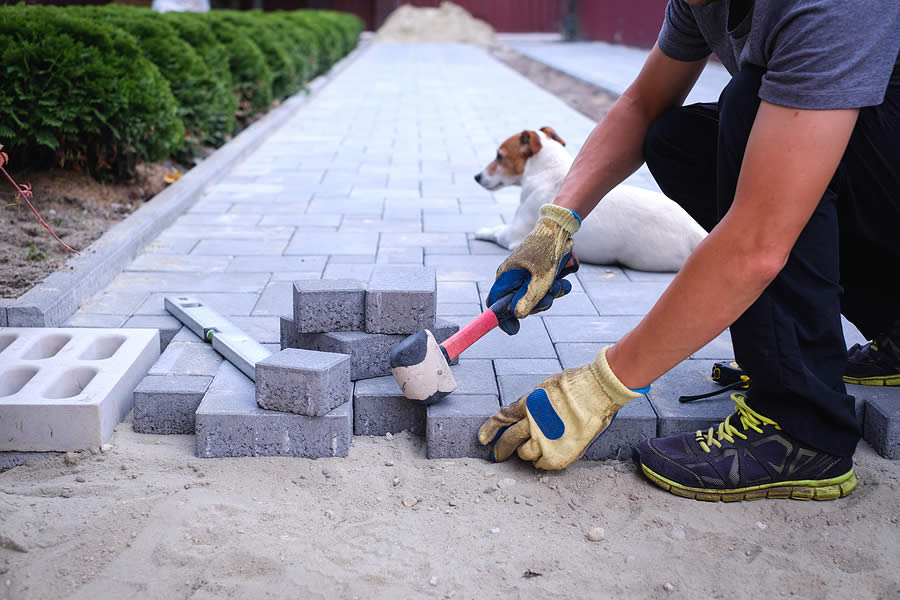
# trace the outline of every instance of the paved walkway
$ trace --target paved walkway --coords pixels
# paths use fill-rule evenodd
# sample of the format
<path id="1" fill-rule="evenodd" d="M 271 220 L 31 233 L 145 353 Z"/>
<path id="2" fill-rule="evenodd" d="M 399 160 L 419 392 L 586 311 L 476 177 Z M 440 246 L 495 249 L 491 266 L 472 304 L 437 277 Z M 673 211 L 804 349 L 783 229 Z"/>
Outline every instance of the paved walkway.
<path id="1" fill-rule="evenodd" d="M 592 83 L 620 95 L 631 84 L 638 74 L 648 54 L 648 50 L 600 42 L 544 43 L 527 41 L 510 43 L 511 47 L 517 51 L 583 80 Z M 721 91 L 730 80 L 730 75 L 720 63 L 709 62 L 686 101 L 688 103 L 716 101 Z"/>
<path id="2" fill-rule="evenodd" d="M 451 45 L 374 45 L 262 145 L 144 250 L 106 289 L 85 301 L 70 323 L 77 325 L 132 326 L 174 323 L 162 307 L 164 294 L 195 294 L 264 343 L 279 342 L 278 316 L 291 314 L 291 280 L 306 278 L 368 278 L 375 263 L 423 263 L 437 268 L 439 315 L 464 324 L 476 315 L 505 252 L 496 245 L 471 239 L 473 230 L 511 218 L 519 199 L 516 188 L 489 194 L 471 179 L 494 154 L 498 142 L 523 129 L 552 124 L 577 152 L 594 123 L 474 47 Z M 615 342 L 647 312 L 672 276 L 585 264 L 572 295 L 556 303 L 547 316 L 528 318 L 515 338 L 495 331 L 470 349 L 463 358 L 491 362 L 488 373 L 499 380 L 499 392 L 506 401 L 528 390 L 549 374 L 589 361 L 604 343 Z M 731 359 L 732 352 L 727 333 L 702 350 L 668 380 L 677 385 L 655 385 L 659 397 L 678 395 L 678 385 L 708 386 L 699 374 L 708 372 L 712 359 Z M 726 415 L 732 408 L 726 396 L 719 412 Z M 193 336 L 184 329 L 177 339 Z"/>

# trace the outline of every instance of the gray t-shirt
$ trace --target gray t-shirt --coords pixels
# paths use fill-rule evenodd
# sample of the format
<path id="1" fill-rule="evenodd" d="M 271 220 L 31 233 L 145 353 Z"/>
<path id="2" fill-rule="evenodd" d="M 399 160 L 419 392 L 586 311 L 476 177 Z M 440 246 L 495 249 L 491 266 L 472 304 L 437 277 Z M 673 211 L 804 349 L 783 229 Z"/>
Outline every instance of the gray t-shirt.
<path id="1" fill-rule="evenodd" d="M 720 0 L 701 7 L 694 7 L 681 0 L 669 0 L 663 25 L 658 40 L 659 47 L 670 58 L 683 61 L 699 60 L 714 52 L 732 75 L 749 63 L 766 69 L 759 92 L 760 99 L 776 104 L 794 108 L 815 109 L 858 108 L 882 104 L 887 93 L 900 95 L 900 0 L 759 0 L 740 22 L 728 24 L 732 0 Z"/>

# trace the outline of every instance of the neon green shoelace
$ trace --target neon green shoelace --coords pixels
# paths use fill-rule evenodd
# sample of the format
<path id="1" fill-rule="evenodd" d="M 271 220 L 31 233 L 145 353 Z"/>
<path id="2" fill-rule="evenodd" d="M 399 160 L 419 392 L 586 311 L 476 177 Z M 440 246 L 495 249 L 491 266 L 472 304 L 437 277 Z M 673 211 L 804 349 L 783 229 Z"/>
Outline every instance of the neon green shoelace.
<path id="1" fill-rule="evenodd" d="M 744 439 L 748 438 L 742 431 L 751 429 L 758 433 L 764 433 L 760 426 L 771 425 L 780 430 L 780 426 L 774 421 L 756 412 L 746 404 L 746 395 L 739 393 L 733 393 L 730 398 L 736 403 L 735 414 L 730 415 L 717 427 L 710 427 L 705 433 L 701 430 L 696 430 L 696 440 L 705 453 L 711 453 L 710 444 L 722 448 L 721 439 L 733 444 L 735 436 Z M 733 425 L 730 420 L 736 414 L 740 419 L 741 429 Z"/>

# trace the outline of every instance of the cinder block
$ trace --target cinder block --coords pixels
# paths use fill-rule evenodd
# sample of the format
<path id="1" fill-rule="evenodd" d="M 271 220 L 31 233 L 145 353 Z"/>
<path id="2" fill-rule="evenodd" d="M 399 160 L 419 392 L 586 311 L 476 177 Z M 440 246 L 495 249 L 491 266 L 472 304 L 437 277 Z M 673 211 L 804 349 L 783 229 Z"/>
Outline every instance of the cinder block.
<path id="1" fill-rule="evenodd" d="M 358 331 L 364 329 L 365 321 L 366 289 L 364 283 L 356 280 L 340 279 L 326 279 L 316 280 L 295 280 L 293 287 L 293 312 L 296 331 L 302 333 L 314 333 L 336 331 Z"/>
<path id="2" fill-rule="evenodd" d="M 158 331 L 142 329 L 30 328 L 3 328 L 0 332 L 0 451 L 71 451 L 100 446 L 109 439 L 115 427 L 132 409 L 133 391 L 159 356 Z"/>
<path id="3" fill-rule="evenodd" d="M 730 392 L 724 392 L 720 395 L 687 403 L 679 403 L 678 398 L 682 395 L 693 395 L 721 389 L 711 378 L 712 360 L 685 360 L 652 384 L 648 397 L 652 407 L 658 416 L 657 436 L 664 437 L 686 432 L 691 432 L 717 425 L 726 417 L 734 412 L 734 404 L 730 399 Z"/>
<path id="4" fill-rule="evenodd" d="M 349 355 L 288 348 L 274 354 L 256 364 L 256 399 L 261 408 L 311 416 L 321 416 L 352 399 L 352 385 L 350 379 L 350 359 Z"/>
<path id="5" fill-rule="evenodd" d="M 435 271 L 432 267 L 397 265 L 377 265 L 369 282 L 366 294 L 365 323 L 366 331 L 371 333 L 410 334 L 423 329 L 433 329 L 436 313 L 436 278 Z"/>
<path id="6" fill-rule="evenodd" d="M 427 407 L 426 439 L 427 455 L 428 459 L 439 458 L 458 458 L 467 457 L 489 459 L 489 448 L 480 444 L 477 438 L 477 432 L 484 421 L 499 410 L 500 405 L 496 395 L 462 395 L 452 394 L 442 401 Z"/>
<path id="7" fill-rule="evenodd" d="M 283 412 L 264 410 L 257 405 L 255 383 L 229 363 L 224 363 L 197 410 L 195 425 L 196 454 L 202 458 L 248 456 L 291 456 L 313 458 L 347 455 L 353 435 L 352 404 L 350 400 L 321 417 L 312 417 Z"/>
<path id="8" fill-rule="evenodd" d="M 406 430 L 417 435 L 425 435 L 426 411 L 425 405 L 414 403 L 404 397 L 392 375 L 358 381 L 355 386 L 354 397 L 354 435 L 378 436 Z"/>
<path id="9" fill-rule="evenodd" d="M 15 300 L 10 298 L 0 298 L 0 327 L 8 327 L 7 307 Z"/>
<path id="10" fill-rule="evenodd" d="M 166 348 L 183 326 L 181 322 L 174 317 L 166 315 L 136 315 L 127 320 L 123 326 L 127 328 L 141 328 L 158 329 L 160 336 L 160 351 L 164 352 Z"/>
<path id="11" fill-rule="evenodd" d="M 194 432 L 195 412 L 213 379 L 209 376 L 181 375 L 169 376 L 151 376 L 144 378 L 134 391 L 133 430 L 139 433 L 160 434 L 189 434 Z"/>
<path id="12" fill-rule="evenodd" d="M 373 334 L 363 332 L 350 331 L 319 334 L 299 334 L 294 338 L 297 345 L 306 349 L 351 355 L 351 381 L 389 375 L 391 371 L 389 359 L 392 347 L 407 337 L 406 335 Z M 459 325 L 439 318 L 431 331 L 439 342 L 445 341 L 459 330 Z"/>
<path id="13" fill-rule="evenodd" d="M 866 398 L 865 423 L 863 429 L 865 438 L 879 454 L 887 458 L 896 460 L 900 459 L 900 388 L 894 387 L 868 387 L 865 391 Z"/>
<path id="14" fill-rule="evenodd" d="M 209 343 L 178 342 L 172 341 L 149 371 L 148 375 L 205 375 L 211 377 L 215 375 L 223 359 L 221 355 L 212 348 Z"/>

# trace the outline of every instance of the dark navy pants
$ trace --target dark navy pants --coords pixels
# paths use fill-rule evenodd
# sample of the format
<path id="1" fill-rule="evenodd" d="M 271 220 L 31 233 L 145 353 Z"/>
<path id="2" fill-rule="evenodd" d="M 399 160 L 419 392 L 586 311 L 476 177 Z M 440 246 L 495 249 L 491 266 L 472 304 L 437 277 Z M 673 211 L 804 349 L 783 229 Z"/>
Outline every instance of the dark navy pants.
<path id="1" fill-rule="evenodd" d="M 828 189 L 796 243 L 783 270 L 749 309 L 730 327 L 737 362 L 751 376 L 750 407 L 777 421 L 786 432 L 818 449 L 840 456 L 851 456 L 860 437 L 852 397 L 847 394 L 842 378 L 846 365 L 846 349 L 840 319 L 841 312 L 869 339 L 888 330 L 900 315 L 900 294 L 896 275 L 900 261 L 900 89 L 890 89 L 883 105 L 862 109 L 848 147 Z M 759 105 L 758 92 L 764 70 L 748 67 L 735 75 L 716 103 L 672 108 L 651 125 L 644 146 L 646 163 L 664 193 L 682 206 L 702 226 L 710 231 L 727 212 L 733 200 L 744 151 Z"/>

